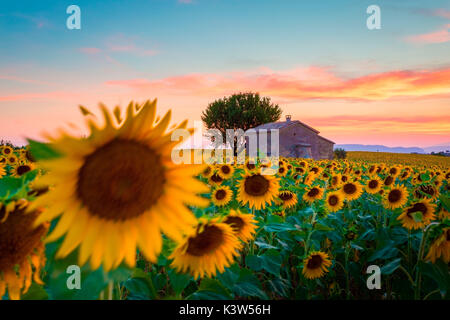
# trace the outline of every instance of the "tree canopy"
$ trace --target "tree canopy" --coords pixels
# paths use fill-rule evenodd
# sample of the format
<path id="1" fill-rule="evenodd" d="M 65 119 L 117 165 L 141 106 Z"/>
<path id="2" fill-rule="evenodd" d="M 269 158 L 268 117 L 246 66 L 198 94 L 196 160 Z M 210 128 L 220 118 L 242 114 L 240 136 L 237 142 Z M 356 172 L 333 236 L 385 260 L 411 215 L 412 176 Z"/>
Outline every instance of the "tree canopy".
<path id="1" fill-rule="evenodd" d="M 282 111 L 278 105 L 271 102 L 270 97 L 260 97 L 259 93 L 246 92 L 248 93 L 240 93 L 219 99 L 209 104 L 207 108 L 203 112 L 201 118 L 205 125 L 209 129 L 218 129 L 225 138 L 226 129 L 232 129 L 234 130 L 241 129 L 245 131 L 262 124 L 276 121 L 280 118 Z"/>

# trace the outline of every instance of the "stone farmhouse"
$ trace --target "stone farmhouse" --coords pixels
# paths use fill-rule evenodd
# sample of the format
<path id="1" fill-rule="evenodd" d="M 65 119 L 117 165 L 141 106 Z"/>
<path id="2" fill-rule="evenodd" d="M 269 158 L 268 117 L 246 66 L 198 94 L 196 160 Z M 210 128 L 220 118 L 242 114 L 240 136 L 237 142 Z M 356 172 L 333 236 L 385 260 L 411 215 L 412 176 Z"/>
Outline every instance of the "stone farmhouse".
<path id="1" fill-rule="evenodd" d="M 261 129 L 267 129 L 267 152 L 270 156 L 271 145 L 271 140 L 270 129 L 279 129 L 279 155 L 286 157 L 312 158 L 317 160 L 320 159 L 333 159 L 333 152 L 334 142 L 319 135 L 319 131 L 298 120 L 291 120 L 291 115 L 286 115 L 286 121 L 267 123 L 254 128 L 257 131 Z"/>

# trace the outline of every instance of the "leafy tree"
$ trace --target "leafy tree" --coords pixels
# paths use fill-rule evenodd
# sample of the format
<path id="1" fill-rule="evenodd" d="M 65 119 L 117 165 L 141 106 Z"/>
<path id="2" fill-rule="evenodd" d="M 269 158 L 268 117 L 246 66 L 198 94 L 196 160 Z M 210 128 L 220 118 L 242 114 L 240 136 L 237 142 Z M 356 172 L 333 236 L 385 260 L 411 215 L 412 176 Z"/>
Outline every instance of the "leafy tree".
<path id="1" fill-rule="evenodd" d="M 341 148 L 336 148 L 334 151 L 334 155 L 335 159 L 345 159 L 347 157 L 347 153 L 345 149 Z"/>
<path id="2" fill-rule="evenodd" d="M 201 119 L 208 129 L 216 129 L 220 131 L 224 140 L 226 139 L 226 130 L 231 129 L 235 130 L 240 129 L 246 131 L 259 125 L 276 121 L 280 118 L 282 111 L 278 105 L 271 102 L 270 97 L 260 97 L 259 93 L 247 92 L 249 93 L 240 93 L 219 99 L 209 104 L 207 108 L 202 113 Z M 235 136 L 235 147 L 237 141 Z M 235 149 L 235 155 L 237 150 Z"/>

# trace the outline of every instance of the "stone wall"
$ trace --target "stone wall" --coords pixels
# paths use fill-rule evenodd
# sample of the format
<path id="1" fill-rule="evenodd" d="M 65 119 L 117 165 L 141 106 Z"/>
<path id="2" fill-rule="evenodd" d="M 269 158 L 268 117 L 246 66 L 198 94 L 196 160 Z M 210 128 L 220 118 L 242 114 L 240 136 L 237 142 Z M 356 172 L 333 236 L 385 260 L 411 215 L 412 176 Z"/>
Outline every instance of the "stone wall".
<path id="1" fill-rule="evenodd" d="M 333 150 L 334 144 L 331 142 L 326 140 L 319 136 L 317 136 L 318 144 L 318 148 L 319 150 L 317 159 L 333 159 Z"/>

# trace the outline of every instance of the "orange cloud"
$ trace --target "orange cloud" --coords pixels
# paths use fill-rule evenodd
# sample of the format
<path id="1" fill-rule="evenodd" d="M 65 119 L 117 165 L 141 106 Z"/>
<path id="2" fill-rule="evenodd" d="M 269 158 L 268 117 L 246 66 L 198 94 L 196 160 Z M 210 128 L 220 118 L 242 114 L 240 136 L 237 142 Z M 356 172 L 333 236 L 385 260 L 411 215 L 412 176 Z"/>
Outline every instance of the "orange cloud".
<path id="1" fill-rule="evenodd" d="M 251 72 L 240 72 L 216 74 L 202 73 L 183 75 L 154 80 L 144 79 L 117 80 L 107 81 L 105 85 L 128 88 L 140 92 L 148 92 L 167 93 L 177 95 L 212 96 L 227 94 L 238 91 L 257 91 L 266 95 L 285 100 L 298 101 L 312 99 L 335 99 L 369 101 L 374 100 L 382 100 L 394 98 L 416 98 L 432 96 L 448 96 L 450 89 L 450 67 L 438 70 L 420 70 L 392 71 L 374 74 L 348 79 L 342 78 L 331 72 L 328 68 L 313 67 L 311 68 L 300 68 L 279 72 L 265 68 Z"/>
<path id="2" fill-rule="evenodd" d="M 410 36 L 406 38 L 406 41 L 416 43 L 442 43 L 449 42 L 450 40 L 450 24 L 446 24 L 442 29 L 429 33 L 417 35 Z"/>

